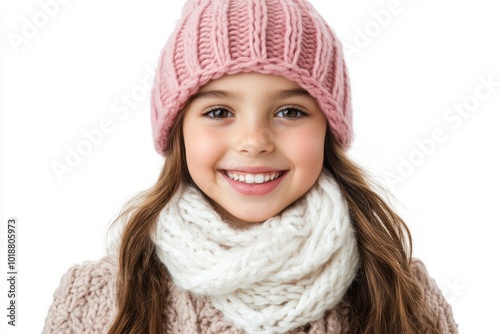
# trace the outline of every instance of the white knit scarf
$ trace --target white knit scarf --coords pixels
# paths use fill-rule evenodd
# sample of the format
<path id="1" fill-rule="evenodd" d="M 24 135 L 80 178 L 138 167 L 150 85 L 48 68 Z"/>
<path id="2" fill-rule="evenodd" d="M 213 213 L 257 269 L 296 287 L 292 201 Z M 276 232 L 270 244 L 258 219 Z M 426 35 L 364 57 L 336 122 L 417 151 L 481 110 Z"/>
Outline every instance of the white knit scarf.
<path id="1" fill-rule="evenodd" d="M 324 170 L 316 183 L 306 195 L 277 216 L 271 218 L 263 223 L 244 230 L 233 228 L 218 215 L 201 192 L 192 186 L 182 186 L 161 213 L 158 219 L 156 231 L 152 237 L 157 247 L 157 254 L 168 270 L 177 286 L 196 294 L 209 296 L 214 306 L 218 309 L 236 326 L 250 334 L 283 333 L 320 318 L 340 301 L 355 276 L 359 262 L 355 235 L 349 218 L 348 207 L 334 179 L 328 171 Z"/>

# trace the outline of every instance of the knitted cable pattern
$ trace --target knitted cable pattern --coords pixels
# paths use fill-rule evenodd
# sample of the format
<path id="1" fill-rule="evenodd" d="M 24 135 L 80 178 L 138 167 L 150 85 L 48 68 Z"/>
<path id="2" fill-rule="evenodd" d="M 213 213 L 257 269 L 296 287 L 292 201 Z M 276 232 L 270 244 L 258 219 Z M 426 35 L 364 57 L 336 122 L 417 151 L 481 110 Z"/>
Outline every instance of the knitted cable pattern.
<path id="1" fill-rule="evenodd" d="M 151 99 L 151 117 L 155 147 L 159 154 L 166 155 L 170 131 L 176 116 L 184 108 L 190 97 L 198 91 L 201 86 L 224 75 L 236 74 L 242 72 L 255 72 L 282 76 L 297 83 L 309 92 L 318 102 L 336 139 L 347 148 L 352 140 L 352 114 L 349 79 L 340 42 L 324 20 L 307 0 L 188 0 L 185 5 L 182 16 L 161 53 L 157 68 Z"/>
<path id="2" fill-rule="evenodd" d="M 171 199 L 158 218 L 156 233 L 152 237 L 156 245 L 159 258 L 166 266 L 176 285 L 196 295 L 209 296 L 211 301 L 233 324 L 251 334 L 283 333 L 307 323 L 321 318 L 327 310 L 331 309 L 341 300 L 355 276 L 358 268 L 358 255 L 355 235 L 351 224 L 347 205 L 336 182 L 329 172 L 324 170 L 313 188 L 300 200 L 279 215 L 251 228 L 243 230 L 234 229 L 218 215 L 201 192 L 194 187 L 186 185 Z"/>

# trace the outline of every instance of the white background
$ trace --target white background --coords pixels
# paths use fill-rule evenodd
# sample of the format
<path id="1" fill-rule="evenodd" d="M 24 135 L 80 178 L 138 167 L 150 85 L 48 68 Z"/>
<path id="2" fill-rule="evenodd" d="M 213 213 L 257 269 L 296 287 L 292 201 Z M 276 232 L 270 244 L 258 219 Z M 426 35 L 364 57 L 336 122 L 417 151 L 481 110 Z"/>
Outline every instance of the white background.
<path id="1" fill-rule="evenodd" d="M 1 2 L 1 207 L 0 316 L 2 333 L 41 333 L 53 292 L 65 271 L 74 264 L 99 258 L 105 254 L 104 240 L 107 227 L 128 198 L 153 184 L 161 165 L 161 159 L 153 150 L 149 120 L 149 84 L 159 53 L 180 13 L 182 1 L 88 1 L 24 1 Z M 397 208 L 410 225 L 414 238 L 414 255 L 422 259 L 452 305 L 462 333 L 494 333 L 499 312 L 498 237 L 500 220 L 497 212 L 499 196 L 500 86 L 499 4 L 492 0 L 441 1 L 317 0 L 312 2 L 332 26 L 350 55 L 348 61 L 352 84 L 356 139 L 349 153 L 398 198 Z M 18 218 L 18 327 L 6 327 L 6 225 L 8 216 Z M 104 119 L 111 121 L 111 129 L 72 170 L 58 178 L 52 166 L 56 162 L 66 165 L 68 150 L 75 149 L 86 140 L 84 133 L 97 128 Z M 445 119 L 449 109 L 465 103 L 471 111 L 466 118 Z M 53 5 L 51 16 L 43 14 L 42 3 L 59 3 L 57 11 Z M 490 93 L 481 86 L 481 77 L 496 82 Z M 441 131 L 441 143 L 428 144 L 434 131 Z M 27 21 L 41 26 L 27 35 Z M 15 47 L 12 37 L 23 38 L 23 32 L 28 38 Z M 125 115 L 125 95 L 134 94 Z M 424 153 L 417 142 L 426 143 Z M 480 100 L 473 96 L 477 92 L 483 93 Z"/>

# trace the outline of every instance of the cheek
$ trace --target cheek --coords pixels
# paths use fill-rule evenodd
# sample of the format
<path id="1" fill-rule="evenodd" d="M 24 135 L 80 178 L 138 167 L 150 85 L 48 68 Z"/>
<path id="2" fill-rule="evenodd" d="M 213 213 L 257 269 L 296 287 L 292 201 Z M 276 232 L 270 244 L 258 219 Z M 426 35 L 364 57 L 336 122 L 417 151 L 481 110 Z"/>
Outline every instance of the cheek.
<path id="1" fill-rule="evenodd" d="M 222 149 L 220 136 L 217 136 L 209 131 L 206 131 L 198 127 L 194 126 L 192 127 L 184 127 L 184 142 L 186 153 L 186 160 L 189 171 L 192 176 L 196 171 L 205 169 L 213 169 L 215 162 L 219 159 Z"/>
<path id="2" fill-rule="evenodd" d="M 305 168 L 309 169 L 313 168 L 315 170 L 321 169 L 323 163 L 324 151 L 324 145 L 326 130 L 322 130 L 322 128 L 310 128 L 299 131 L 288 138 L 286 147 L 289 156 L 293 161 L 296 168 Z"/>

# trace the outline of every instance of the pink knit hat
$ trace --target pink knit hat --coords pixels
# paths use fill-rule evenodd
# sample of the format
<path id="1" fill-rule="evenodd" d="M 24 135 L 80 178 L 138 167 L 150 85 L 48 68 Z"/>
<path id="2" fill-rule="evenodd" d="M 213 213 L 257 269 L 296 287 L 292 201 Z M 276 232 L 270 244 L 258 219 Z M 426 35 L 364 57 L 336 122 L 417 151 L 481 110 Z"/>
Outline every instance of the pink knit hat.
<path id="1" fill-rule="evenodd" d="M 155 146 L 158 153 L 165 155 L 170 131 L 176 116 L 186 105 L 190 97 L 197 92 L 200 87 L 210 81 L 224 75 L 248 72 L 279 75 L 297 83 L 316 98 L 328 121 L 331 130 L 335 137 L 345 148 L 349 147 L 352 137 L 352 116 L 349 79 L 343 56 L 341 44 L 319 13 L 305 0 L 188 0 L 176 28 L 161 52 L 151 99 L 151 116 Z"/>

